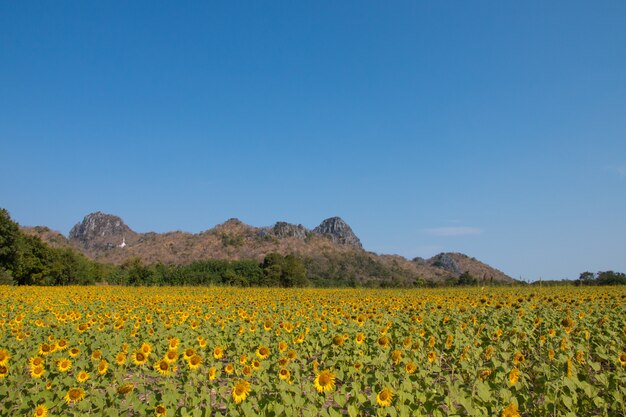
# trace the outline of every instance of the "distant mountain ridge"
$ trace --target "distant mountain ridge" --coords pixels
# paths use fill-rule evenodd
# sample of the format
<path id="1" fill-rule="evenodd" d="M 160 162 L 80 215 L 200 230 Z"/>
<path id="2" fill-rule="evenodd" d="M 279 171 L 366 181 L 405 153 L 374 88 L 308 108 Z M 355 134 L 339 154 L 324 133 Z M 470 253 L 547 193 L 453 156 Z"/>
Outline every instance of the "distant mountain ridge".
<path id="1" fill-rule="evenodd" d="M 352 280 L 356 283 L 365 283 L 369 281 L 391 282 L 402 285 L 410 285 L 420 280 L 439 282 L 449 279 L 457 278 L 466 272 L 481 281 L 514 282 L 512 278 L 498 270 L 463 254 L 455 253 L 441 253 L 429 259 L 416 258 L 412 260 L 396 255 L 383 255 L 365 251 L 359 239 L 348 224 L 339 217 L 330 217 L 311 230 L 302 225 L 279 221 L 270 227 L 253 227 L 233 218 L 208 230 L 196 234 L 178 231 L 162 233 L 138 233 L 131 229 L 120 217 L 100 212 L 89 214 L 71 229 L 67 239 L 61 234 L 42 226 L 21 228 L 27 233 L 38 236 L 53 246 L 71 246 L 98 262 L 121 264 L 132 258 L 137 258 L 146 263 L 188 263 L 199 260 L 214 259 L 236 260 L 245 259 L 254 259 L 261 262 L 268 253 L 294 254 L 306 260 L 309 275 L 331 280 L 335 277 Z"/>

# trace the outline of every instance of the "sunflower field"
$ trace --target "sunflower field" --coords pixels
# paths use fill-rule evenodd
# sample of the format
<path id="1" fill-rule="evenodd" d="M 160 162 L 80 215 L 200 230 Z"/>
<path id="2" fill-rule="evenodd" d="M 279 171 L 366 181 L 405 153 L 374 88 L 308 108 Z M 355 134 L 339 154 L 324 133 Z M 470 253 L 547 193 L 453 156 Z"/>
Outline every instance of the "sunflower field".
<path id="1" fill-rule="evenodd" d="M 103 287 L 0 287 L 0 416 L 325 416 L 626 416 L 626 289 L 616 287 L 498 288 L 387 290 L 331 289 L 137 288 Z"/>

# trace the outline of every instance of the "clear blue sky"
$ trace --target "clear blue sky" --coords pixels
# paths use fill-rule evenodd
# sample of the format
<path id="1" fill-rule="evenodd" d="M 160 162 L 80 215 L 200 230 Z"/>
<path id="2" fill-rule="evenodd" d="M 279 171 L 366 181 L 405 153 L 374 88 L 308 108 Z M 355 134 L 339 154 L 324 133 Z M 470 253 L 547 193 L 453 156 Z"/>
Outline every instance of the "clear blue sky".
<path id="1" fill-rule="evenodd" d="M 442 251 L 459 251 L 478 258 L 519 279 L 574 277 L 584 270 L 626 270 L 626 1 L 483 1 L 461 2 L 423 1 L 304 1 L 246 2 L 64 1 L 40 2 L 0 0 L 0 202 L 21 225 L 47 225 L 66 234 L 87 213 L 98 210 L 118 214 L 136 231 L 203 231 L 233 216 L 258 227 L 283 220 L 313 227 L 325 218 L 338 214 L 350 224 L 369 251 L 427 257 Z"/>

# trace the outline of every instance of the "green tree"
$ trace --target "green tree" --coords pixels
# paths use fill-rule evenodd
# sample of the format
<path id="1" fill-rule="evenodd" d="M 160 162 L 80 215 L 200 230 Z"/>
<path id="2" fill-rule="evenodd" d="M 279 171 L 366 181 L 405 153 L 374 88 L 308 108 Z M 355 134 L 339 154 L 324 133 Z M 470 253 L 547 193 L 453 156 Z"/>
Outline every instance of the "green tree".
<path id="1" fill-rule="evenodd" d="M 4 276 L 7 281 L 12 280 L 12 277 L 17 266 L 19 254 L 19 242 L 20 234 L 18 224 L 13 221 L 12 220 L 8 211 L 4 208 L 0 208 L 0 276 Z"/>

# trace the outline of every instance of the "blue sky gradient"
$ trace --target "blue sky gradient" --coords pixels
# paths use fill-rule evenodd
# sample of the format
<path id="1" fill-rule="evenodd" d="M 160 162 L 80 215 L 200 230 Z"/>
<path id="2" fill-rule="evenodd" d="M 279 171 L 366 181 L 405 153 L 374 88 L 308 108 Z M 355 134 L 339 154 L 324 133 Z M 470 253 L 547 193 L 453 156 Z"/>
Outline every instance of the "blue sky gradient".
<path id="1" fill-rule="evenodd" d="M 258 227 L 282 220 L 314 227 L 325 218 L 338 214 L 350 224 L 369 251 L 427 257 L 442 251 L 459 251 L 482 260 L 519 279 L 575 278 L 584 270 L 626 269 L 626 1 L 330 2 L 80 2 L 0 2 L 0 14 L 0 202 L 21 225 L 47 225 L 66 234 L 87 213 L 98 210 L 118 214 L 136 231 L 203 231 L 233 216 Z"/>

